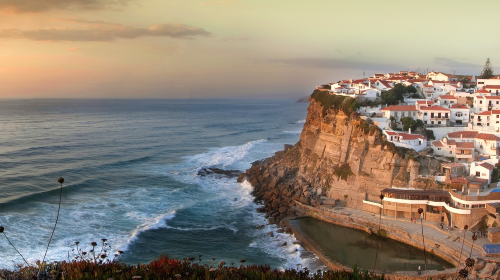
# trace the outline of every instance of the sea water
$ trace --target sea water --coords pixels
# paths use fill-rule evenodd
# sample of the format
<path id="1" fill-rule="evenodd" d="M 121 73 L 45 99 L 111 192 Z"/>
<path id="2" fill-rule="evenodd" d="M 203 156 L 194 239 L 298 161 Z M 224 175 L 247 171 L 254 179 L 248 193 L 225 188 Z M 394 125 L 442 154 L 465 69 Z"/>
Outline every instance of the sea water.
<path id="1" fill-rule="evenodd" d="M 248 182 L 237 183 L 236 178 L 213 174 L 199 176 L 198 171 L 205 167 L 244 171 L 250 167 L 252 162 L 272 155 L 286 144 L 296 144 L 305 121 L 307 104 L 280 100 L 69 100 L 3 100 L 0 104 L 0 224 L 11 241 L 31 263 L 42 258 L 56 218 L 59 199 L 58 177 L 64 177 L 60 218 L 46 258 L 50 261 L 68 260 L 74 257 L 75 241 L 80 242 L 80 248 L 89 251 L 91 242 L 106 238 L 112 247 L 112 252 L 125 251 L 119 260 L 131 264 L 146 263 L 161 255 L 179 258 L 202 256 L 202 262 L 215 260 L 238 264 L 240 260 L 246 260 L 245 264 L 268 264 L 274 268 L 296 268 L 298 264 L 314 270 L 318 268 L 318 260 L 293 243 L 295 239 L 287 234 L 276 234 L 276 226 L 267 224 L 263 214 L 258 214 L 251 195 L 252 187 Z M 23 260 L 0 234 L 0 268 L 10 268 Z M 275 231 L 275 237 L 270 237 L 269 231 Z M 260 225 L 267 225 L 262 229 L 256 229 Z"/>

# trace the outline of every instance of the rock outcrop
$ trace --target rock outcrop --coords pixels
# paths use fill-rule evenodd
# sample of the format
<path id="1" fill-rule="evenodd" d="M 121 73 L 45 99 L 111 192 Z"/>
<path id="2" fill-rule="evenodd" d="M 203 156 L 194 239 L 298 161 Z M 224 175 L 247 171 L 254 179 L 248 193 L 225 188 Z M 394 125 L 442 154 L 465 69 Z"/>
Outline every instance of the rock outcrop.
<path id="1" fill-rule="evenodd" d="M 253 185 L 256 200 L 262 202 L 263 206 L 260 211 L 266 212 L 271 223 L 277 223 L 286 216 L 297 214 L 294 205 L 296 201 L 313 206 L 345 206 L 362 209 L 364 199 L 377 201 L 381 190 L 392 186 L 399 187 L 411 187 L 419 179 L 419 174 L 428 175 L 439 169 L 439 162 L 432 158 L 418 155 L 415 151 L 398 148 L 385 140 L 380 129 L 368 121 L 361 119 L 354 113 L 348 116 L 332 107 L 324 112 L 322 103 L 311 97 L 306 120 L 299 141 L 292 147 L 286 146 L 284 151 L 277 152 L 273 157 L 253 163 L 252 167 L 238 177 L 239 182 L 246 179 Z"/>

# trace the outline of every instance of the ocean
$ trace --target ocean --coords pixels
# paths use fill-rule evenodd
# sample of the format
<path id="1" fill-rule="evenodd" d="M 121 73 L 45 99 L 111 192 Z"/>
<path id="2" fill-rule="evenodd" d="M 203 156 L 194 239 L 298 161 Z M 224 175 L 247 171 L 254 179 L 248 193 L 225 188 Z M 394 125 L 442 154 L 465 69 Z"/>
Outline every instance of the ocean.
<path id="1" fill-rule="evenodd" d="M 248 182 L 237 183 L 236 178 L 220 174 L 198 175 L 199 169 L 212 167 L 227 170 L 247 170 L 252 162 L 272 155 L 286 144 L 296 144 L 305 121 L 307 104 L 286 100 L 90 100 L 51 99 L 47 100 L 4 100 L 0 102 L 0 224 L 11 241 L 30 262 L 41 260 L 56 218 L 59 199 L 58 177 L 64 177 L 61 211 L 58 224 L 47 257 L 50 262 L 74 258 L 75 241 L 88 252 L 91 242 L 106 238 L 112 247 L 112 252 L 125 251 L 119 260 L 130 264 L 147 263 L 161 255 L 179 258 L 202 256 L 202 262 L 224 261 L 228 264 L 246 260 L 245 264 L 266 264 L 279 269 L 295 268 L 299 265 L 315 270 L 320 265 L 318 259 L 295 244 L 293 236 L 286 234 L 276 234 L 276 225 L 268 225 L 264 215 L 256 212 L 256 206 L 251 195 L 252 187 Z M 4 236 L 0 234 L 0 268 L 12 268 L 23 260 L 8 243 Z M 275 237 L 268 236 L 270 231 L 275 231 Z M 264 229 L 256 229 L 260 225 L 266 225 Z"/>

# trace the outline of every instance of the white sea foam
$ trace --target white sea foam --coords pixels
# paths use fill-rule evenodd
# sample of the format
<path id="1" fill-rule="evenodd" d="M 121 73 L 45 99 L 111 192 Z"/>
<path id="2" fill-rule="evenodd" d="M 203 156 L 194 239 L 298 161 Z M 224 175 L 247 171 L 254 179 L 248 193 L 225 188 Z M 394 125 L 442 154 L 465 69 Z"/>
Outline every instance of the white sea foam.
<path id="1" fill-rule="evenodd" d="M 300 129 L 299 129 L 291 131 L 283 131 L 284 133 L 293 134 L 300 134 L 302 132 L 302 128 Z"/>
<path id="2" fill-rule="evenodd" d="M 303 124 L 307 121 L 304 119 L 302 120 L 300 120 L 295 123 L 299 124 Z"/>

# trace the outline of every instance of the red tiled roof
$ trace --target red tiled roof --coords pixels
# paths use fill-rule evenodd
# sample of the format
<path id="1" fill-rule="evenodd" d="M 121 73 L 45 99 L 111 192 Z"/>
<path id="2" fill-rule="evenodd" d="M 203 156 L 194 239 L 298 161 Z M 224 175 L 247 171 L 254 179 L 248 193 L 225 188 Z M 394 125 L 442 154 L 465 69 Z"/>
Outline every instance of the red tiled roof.
<path id="1" fill-rule="evenodd" d="M 498 137 L 492 134 L 480 133 L 478 133 L 475 138 L 477 139 L 488 140 L 499 141 L 500 139 L 500 137 Z"/>
<path id="2" fill-rule="evenodd" d="M 494 166 L 486 162 L 479 164 L 481 166 L 487 169 L 492 170 L 494 169 Z"/>
<path id="3" fill-rule="evenodd" d="M 396 105 L 392 105 L 385 108 L 381 109 L 381 111 L 417 111 L 416 107 L 414 106 L 404 106 Z"/>
<path id="4" fill-rule="evenodd" d="M 444 99 L 456 99 L 458 98 L 452 95 L 442 95 L 437 98 Z"/>
<path id="5" fill-rule="evenodd" d="M 454 140 L 447 140 L 446 144 L 449 145 L 456 145 L 456 141 Z"/>
<path id="6" fill-rule="evenodd" d="M 500 96 L 486 96 L 483 98 L 490 99 L 500 99 Z"/>
<path id="7" fill-rule="evenodd" d="M 484 183 L 488 181 L 488 179 L 474 178 L 469 182 L 475 182 Z"/>
<path id="8" fill-rule="evenodd" d="M 450 180 L 452 184 L 453 183 L 464 184 L 470 183 L 469 182 L 466 178 L 462 177 L 456 177 L 458 178 L 454 178 Z"/>
<path id="9" fill-rule="evenodd" d="M 491 111 L 483 111 L 485 112 L 478 113 L 475 115 L 486 116 L 490 116 L 491 115 Z"/>
<path id="10" fill-rule="evenodd" d="M 490 92 L 484 89 L 482 89 L 478 91 L 475 92 L 478 93 L 490 93 Z"/>
<path id="11" fill-rule="evenodd" d="M 402 139 L 405 140 L 411 140 L 420 139 L 424 139 L 426 138 L 422 136 L 417 134 L 400 133 L 399 132 L 399 136 L 402 136 Z"/>
<path id="12" fill-rule="evenodd" d="M 462 148 L 473 149 L 474 147 L 474 143 L 472 142 L 457 142 L 456 144 L 456 148 Z"/>
<path id="13" fill-rule="evenodd" d="M 447 138 L 475 138 L 475 136 L 479 133 L 476 131 L 459 131 L 455 132 L 452 132 L 447 134 Z"/>
<path id="14" fill-rule="evenodd" d="M 392 136 L 396 136 L 399 134 L 397 132 L 384 130 L 384 132 L 388 135 Z"/>
<path id="15" fill-rule="evenodd" d="M 380 80 L 380 83 L 384 85 L 384 86 L 388 88 L 392 88 L 392 86 L 386 81 Z"/>
<path id="16" fill-rule="evenodd" d="M 451 108 L 456 109 L 470 109 L 465 105 L 459 104 L 455 104 L 451 106 Z"/>
<path id="17" fill-rule="evenodd" d="M 441 141 L 433 141 L 432 144 L 433 145 L 437 147 L 443 147 L 443 145 Z"/>
<path id="18" fill-rule="evenodd" d="M 424 87 L 434 87 L 431 85 L 424 85 Z"/>
<path id="19" fill-rule="evenodd" d="M 428 107 L 424 107 L 420 108 L 420 110 L 435 111 L 445 111 L 449 112 L 451 110 L 442 107 L 440 106 L 432 106 Z"/>
<path id="20" fill-rule="evenodd" d="M 500 89 L 500 85 L 486 85 L 482 88 L 485 89 Z"/>
<path id="21" fill-rule="evenodd" d="M 435 103 L 432 101 L 417 101 L 417 104 L 421 104 L 428 105 L 430 104 L 431 105 Z"/>

